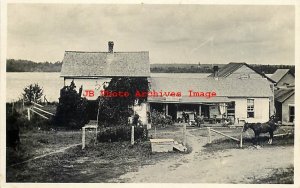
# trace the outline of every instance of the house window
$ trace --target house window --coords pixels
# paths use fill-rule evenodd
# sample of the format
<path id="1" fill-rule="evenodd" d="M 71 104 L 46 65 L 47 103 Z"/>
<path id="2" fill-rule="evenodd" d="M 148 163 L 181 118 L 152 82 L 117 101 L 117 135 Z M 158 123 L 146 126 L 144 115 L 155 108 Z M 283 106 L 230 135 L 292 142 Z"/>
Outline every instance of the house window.
<path id="1" fill-rule="evenodd" d="M 254 99 L 247 99 L 247 118 L 254 118 Z"/>
<path id="2" fill-rule="evenodd" d="M 293 122 L 295 117 L 295 107 L 293 106 L 289 106 L 289 122 Z"/>

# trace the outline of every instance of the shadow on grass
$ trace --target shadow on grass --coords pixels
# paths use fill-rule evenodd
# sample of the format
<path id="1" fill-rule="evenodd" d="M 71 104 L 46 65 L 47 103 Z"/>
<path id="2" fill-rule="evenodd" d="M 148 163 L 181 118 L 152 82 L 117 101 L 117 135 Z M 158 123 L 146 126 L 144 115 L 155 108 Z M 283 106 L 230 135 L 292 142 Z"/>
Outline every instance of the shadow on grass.
<path id="1" fill-rule="evenodd" d="M 64 153 L 59 153 L 16 166 L 12 167 L 7 167 L 7 182 L 45 182 L 68 183 L 72 182 L 77 183 L 110 182 L 122 175 L 128 172 L 137 171 L 143 165 L 153 165 L 159 161 L 171 159 L 169 157 L 177 157 L 184 154 L 181 154 L 176 152 L 166 153 L 159 153 L 151 154 L 151 147 L 149 142 L 139 142 L 132 146 L 131 146 L 130 142 L 114 142 L 110 143 L 99 143 L 96 145 L 88 144 L 84 151 L 80 146 L 68 149 Z"/>
<path id="2" fill-rule="evenodd" d="M 239 142 L 230 139 L 224 138 L 220 139 L 217 139 L 212 141 L 212 143 L 207 143 L 209 144 L 204 145 L 204 151 L 209 152 L 214 152 L 222 150 L 235 149 L 241 149 L 240 146 Z M 286 136 L 282 136 L 274 138 L 273 137 L 273 141 L 272 145 L 270 145 L 267 143 L 269 139 L 269 137 L 267 136 L 261 136 L 259 139 L 260 146 L 268 147 L 285 146 L 290 146 L 294 145 L 294 135 L 284 135 Z M 243 148 L 246 148 L 250 147 L 254 145 L 253 142 L 254 142 L 253 138 L 244 138 L 243 141 Z"/>
<path id="3" fill-rule="evenodd" d="M 258 179 L 254 177 L 251 179 L 253 179 L 252 182 L 254 184 L 294 184 L 294 168 L 292 167 L 288 167 L 290 168 L 284 168 L 274 169 L 274 172 L 270 175 L 262 179 Z"/>

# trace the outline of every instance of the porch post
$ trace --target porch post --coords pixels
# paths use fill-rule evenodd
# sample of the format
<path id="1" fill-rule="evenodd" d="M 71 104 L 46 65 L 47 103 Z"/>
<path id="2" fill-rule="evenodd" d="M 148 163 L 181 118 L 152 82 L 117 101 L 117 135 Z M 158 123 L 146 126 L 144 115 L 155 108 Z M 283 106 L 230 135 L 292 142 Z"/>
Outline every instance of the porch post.
<path id="1" fill-rule="evenodd" d="M 199 116 L 201 116 L 201 112 L 202 108 L 201 110 L 201 104 L 199 104 Z"/>
<path id="2" fill-rule="evenodd" d="M 168 114 L 168 104 L 165 104 L 165 112 L 167 116 Z"/>

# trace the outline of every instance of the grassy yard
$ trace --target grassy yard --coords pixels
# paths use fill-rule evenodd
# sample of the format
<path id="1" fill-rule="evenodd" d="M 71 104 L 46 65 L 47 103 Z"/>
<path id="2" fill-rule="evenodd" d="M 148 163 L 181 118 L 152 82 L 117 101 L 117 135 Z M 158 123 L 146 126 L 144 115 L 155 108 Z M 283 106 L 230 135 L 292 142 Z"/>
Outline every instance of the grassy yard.
<path id="1" fill-rule="evenodd" d="M 42 155 L 48 153 L 55 151 L 59 149 L 70 145 L 77 144 L 81 142 L 81 131 L 44 131 L 33 130 L 29 131 L 24 131 L 20 133 L 21 144 L 17 152 L 10 148 L 7 148 L 7 166 L 14 164 Z"/>
<path id="2" fill-rule="evenodd" d="M 87 144 L 86 150 L 82 150 L 80 145 L 70 148 L 63 152 L 57 153 L 25 163 L 13 166 L 10 165 L 44 154 L 51 152 L 76 143 L 81 143 L 81 131 L 37 131 L 33 132 L 25 132 L 21 133 L 21 147 L 18 153 L 7 148 L 7 182 L 58 182 L 109 182 L 123 174 L 132 171 L 136 171 L 143 165 L 155 164 L 157 161 L 166 160 L 172 157 L 178 157 L 185 154 L 175 152 L 171 153 L 162 153 L 152 154 L 151 149 L 150 142 L 138 142 L 133 146 L 128 142 L 99 143 L 95 145 L 91 142 Z M 155 131 L 157 138 L 178 138 L 182 137 L 182 132 L 180 128 L 174 127 Z M 93 132 L 87 133 L 87 140 L 91 140 Z M 153 130 L 149 130 L 149 136 L 155 133 Z"/>

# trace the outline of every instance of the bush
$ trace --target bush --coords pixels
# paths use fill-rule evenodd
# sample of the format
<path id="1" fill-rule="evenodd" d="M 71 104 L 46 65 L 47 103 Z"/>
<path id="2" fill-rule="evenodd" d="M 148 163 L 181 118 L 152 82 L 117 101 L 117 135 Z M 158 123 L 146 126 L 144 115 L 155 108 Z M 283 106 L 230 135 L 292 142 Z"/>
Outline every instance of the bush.
<path id="1" fill-rule="evenodd" d="M 142 95 L 138 95 L 137 91 L 140 92 L 146 92 L 149 90 L 149 86 L 147 78 L 143 78 L 139 77 L 140 78 L 128 77 L 113 77 L 110 81 L 108 86 L 104 86 L 104 90 L 111 92 L 126 92 L 130 95 L 127 97 L 116 97 L 100 96 L 98 99 L 99 104 L 100 104 L 98 120 L 99 120 L 100 124 L 107 124 L 107 122 L 117 125 L 124 124 L 128 124 L 128 118 L 133 115 L 133 111 L 131 107 L 137 104 L 139 105 L 147 101 L 147 96 Z"/>
<path id="2" fill-rule="evenodd" d="M 19 123 L 18 121 L 21 114 L 20 114 L 14 110 L 12 113 L 11 113 L 7 111 L 6 114 L 6 141 L 7 147 L 11 147 L 15 149 L 17 148 L 17 147 L 20 143 L 20 139 L 19 134 L 20 132 Z"/>
<path id="3" fill-rule="evenodd" d="M 45 119 L 35 114 L 33 114 L 32 113 L 31 118 L 29 122 L 27 118 L 23 116 L 22 121 L 24 122 L 23 126 L 28 126 L 25 128 L 29 129 L 33 129 L 44 130 L 48 131 L 53 127 L 52 124 L 52 120 L 50 119 Z"/>
<path id="4" fill-rule="evenodd" d="M 80 88 L 79 93 L 75 90 L 76 86 L 72 80 L 70 86 L 66 86 L 61 89 L 60 93 L 59 104 L 58 104 L 56 113 L 54 119 L 54 123 L 55 125 L 65 127 L 71 129 L 78 129 L 85 125 L 88 121 L 87 105 L 87 101 L 86 99 L 81 97 L 82 88 Z"/>
<path id="5" fill-rule="evenodd" d="M 41 101 L 41 98 L 43 94 L 43 88 L 41 87 L 37 84 L 31 84 L 22 90 L 24 90 L 24 94 L 23 92 L 22 94 L 25 100 L 26 101 L 30 103 L 32 102 L 32 101 L 37 103 Z"/>
<path id="6" fill-rule="evenodd" d="M 13 127 L 20 129 L 20 131 L 33 130 L 50 130 L 51 126 L 52 128 L 51 121 L 43 118 L 35 114 L 31 113 L 31 120 L 27 120 L 29 119 L 25 116 L 27 113 L 27 111 L 22 112 L 24 113 L 19 113 L 15 111 L 14 113 L 8 113 L 7 116 L 7 129 L 9 129 Z"/>
<path id="7" fill-rule="evenodd" d="M 111 142 L 126 141 L 130 141 L 131 139 L 131 126 L 115 126 L 113 127 L 108 127 L 103 130 L 104 131 L 99 132 L 97 136 L 97 140 L 100 142 Z M 134 139 L 136 140 L 140 140 L 144 141 L 148 139 L 148 131 L 145 127 L 139 126 L 134 128 Z"/>
<path id="8" fill-rule="evenodd" d="M 151 121 L 152 125 L 156 126 L 157 127 L 166 127 L 172 125 L 173 123 L 172 117 L 169 115 L 164 115 L 164 113 L 163 112 L 159 112 L 155 110 L 154 109 L 151 113 Z"/>

